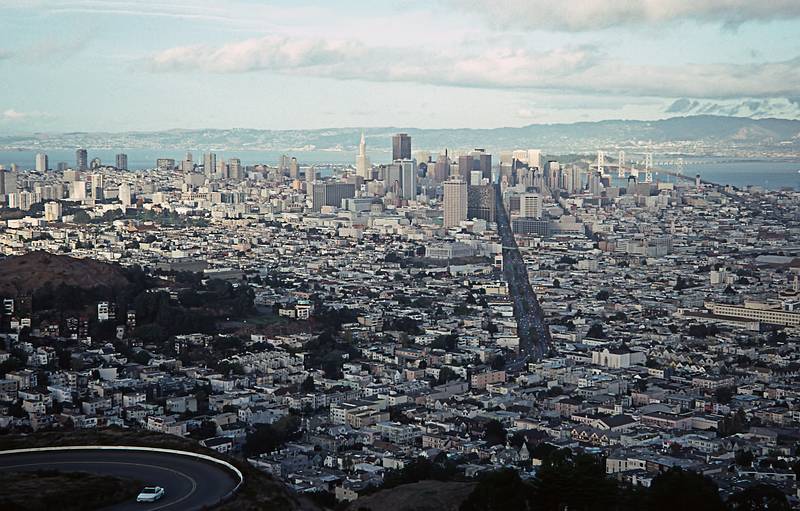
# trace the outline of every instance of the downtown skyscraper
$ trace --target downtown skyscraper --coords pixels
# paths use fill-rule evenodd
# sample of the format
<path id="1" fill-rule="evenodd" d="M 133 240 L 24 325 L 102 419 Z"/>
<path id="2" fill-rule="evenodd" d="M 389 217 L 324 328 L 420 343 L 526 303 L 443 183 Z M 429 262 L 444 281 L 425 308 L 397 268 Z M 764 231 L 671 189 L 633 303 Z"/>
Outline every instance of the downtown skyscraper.
<path id="1" fill-rule="evenodd" d="M 401 160 L 411 160 L 411 138 L 408 134 L 402 133 L 392 136 L 392 161 Z"/>

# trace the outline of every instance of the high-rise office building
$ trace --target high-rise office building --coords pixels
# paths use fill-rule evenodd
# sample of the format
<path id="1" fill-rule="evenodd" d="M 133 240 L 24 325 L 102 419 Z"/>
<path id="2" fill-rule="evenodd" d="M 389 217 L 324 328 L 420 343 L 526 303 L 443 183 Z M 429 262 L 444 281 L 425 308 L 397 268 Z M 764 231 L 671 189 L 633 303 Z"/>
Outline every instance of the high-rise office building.
<path id="1" fill-rule="evenodd" d="M 491 155 L 486 153 L 484 149 L 476 149 L 467 155 L 458 156 L 458 172 L 465 180 L 469 180 L 472 171 L 480 171 L 483 178 L 491 180 L 492 176 L 492 159 Z"/>
<path id="2" fill-rule="evenodd" d="M 558 189 L 562 187 L 562 175 L 561 166 L 558 161 L 550 160 L 545 165 L 544 179 L 547 186 L 551 189 Z"/>
<path id="3" fill-rule="evenodd" d="M 235 180 L 239 180 L 243 178 L 242 172 L 241 161 L 239 158 L 230 158 L 228 163 L 230 168 L 228 169 L 230 178 Z"/>
<path id="4" fill-rule="evenodd" d="M 316 179 L 316 170 L 314 166 L 310 166 L 306 168 L 305 175 L 305 179 L 308 184 L 313 183 Z"/>
<path id="5" fill-rule="evenodd" d="M 292 157 L 289 163 L 289 175 L 292 180 L 299 179 L 300 175 L 300 169 L 298 161 L 295 157 Z"/>
<path id="6" fill-rule="evenodd" d="M 193 156 L 191 152 L 187 152 L 186 158 L 180 162 L 180 171 L 186 173 L 193 172 L 194 168 Z"/>
<path id="7" fill-rule="evenodd" d="M 460 222 L 467 219 L 468 199 L 468 192 L 467 183 L 459 177 L 454 177 L 443 183 L 444 198 L 443 202 L 444 216 L 444 227 L 448 228 L 458 226 Z"/>
<path id="8" fill-rule="evenodd" d="M 543 165 L 542 164 L 542 157 L 541 150 L 529 149 L 527 152 L 527 162 L 530 167 L 535 167 L 541 169 Z"/>
<path id="9" fill-rule="evenodd" d="M 86 191 L 86 182 L 81 180 L 75 180 L 70 183 L 70 198 L 78 200 L 83 200 L 87 198 Z"/>
<path id="10" fill-rule="evenodd" d="M 439 155 L 434 166 L 433 177 L 434 181 L 438 183 L 447 180 L 450 176 L 450 162 L 446 149 L 444 153 Z"/>
<path id="11" fill-rule="evenodd" d="M 278 172 L 279 176 L 285 175 L 289 170 L 289 162 L 290 160 L 288 156 L 284 154 L 280 157 L 278 165 Z"/>
<path id="12" fill-rule="evenodd" d="M 542 199 L 540 195 L 536 194 L 527 193 L 520 196 L 520 216 L 524 218 L 529 218 L 540 219 L 542 216 Z"/>
<path id="13" fill-rule="evenodd" d="M 119 199 L 123 206 L 127 207 L 131 206 L 132 202 L 132 197 L 131 188 L 128 183 L 123 183 L 119 185 L 118 194 Z"/>
<path id="14" fill-rule="evenodd" d="M 228 179 L 228 168 L 226 164 L 224 159 L 221 159 L 216 162 L 215 175 L 222 179 Z"/>
<path id="15" fill-rule="evenodd" d="M 203 160 L 204 174 L 209 178 L 211 178 L 216 170 L 216 154 L 212 152 L 204 153 Z"/>
<path id="16" fill-rule="evenodd" d="M 87 170 L 88 166 L 88 153 L 86 149 L 77 149 L 76 152 L 76 170 L 80 171 Z"/>
<path id="17" fill-rule="evenodd" d="M 563 188 L 570 193 L 576 193 L 582 189 L 582 177 L 578 168 L 572 165 L 563 169 Z"/>
<path id="18" fill-rule="evenodd" d="M 404 133 L 400 133 L 392 136 L 392 157 L 393 161 L 398 160 L 411 160 L 411 139 L 409 135 Z"/>
<path id="19" fill-rule="evenodd" d="M 324 206 L 333 206 L 338 208 L 342 208 L 342 200 L 355 197 L 355 184 L 351 183 L 327 183 L 315 182 L 310 184 L 310 188 L 309 193 L 312 199 L 312 210 L 318 212 Z"/>
<path id="20" fill-rule="evenodd" d="M 588 174 L 588 191 L 594 196 L 601 196 L 603 187 L 602 184 L 602 177 L 599 171 L 591 170 Z"/>
<path id="21" fill-rule="evenodd" d="M 121 153 L 116 155 L 116 168 L 120 170 L 128 170 L 128 158 L 127 154 Z"/>
<path id="22" fill-rule="evenodd" d="M 362 131 L 359 147 L 359 153 L 356 159 L 356 175 L 366 180 L 372 179 L 370 162 L 366 154 L 366 145 L 364 132 Z"/>
<path id="23" fill-rule="evenodd" d="M 496 218 L 496 204 L 495 189 L 494 185 L 488 184 L 487 185 L 471 186 L 468 187 L 468 200 L 467 215 L 468 219 L 481 219 L 490 222 L 495 222 Z"/>
<path id="24" fill-rule="evenodd" d="M 47 154 L 43 153 L 37 153 L 35 157 L 35 170 L 38 172 L 47 172 L 48 168 L 49 168 L 48 163 L 48 158 Z"/>
<path id="25" fill-rule="evenodd" d="M 91 191 L 92 197 L 98 200 L 104 198 L 104 175 L 100 174 L 93 174 L 91 177 Z"/>
<path id="26" fill-rule="evenodd" d="M 6 173 L 4 165 L 0 165 L 0 206 L 2 206 L 5 202 L 6 189 L 5 184 L 5 173 Z"/>
<path id="27" fill-rule="evenodd" d="M 400 178 L 401 196 L 403 199 L 412 200 L 416 199 L 417 193 L 417 170 L 416 163 L 412 160 L 401 160 L 394 163 L 400 166 Z"/>
<path id="28" fill-rule="evenodd" d="M 47 202 L 44 206 L 44 215 L 46 221 L 60 221 L 62 214 L 62 208 L 61 203 L 57 202 Z"/>

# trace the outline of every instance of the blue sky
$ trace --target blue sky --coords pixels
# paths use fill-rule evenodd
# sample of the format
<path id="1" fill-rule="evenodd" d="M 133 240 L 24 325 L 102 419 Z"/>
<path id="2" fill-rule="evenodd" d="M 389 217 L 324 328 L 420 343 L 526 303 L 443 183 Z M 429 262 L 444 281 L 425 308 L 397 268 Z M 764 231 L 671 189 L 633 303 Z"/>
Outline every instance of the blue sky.
<path id="1" fill-rule="evenodd" d="M 249 0 L 0 0 L 0 133 L 151 130 L 169 128 L 252 128 L 281 129 L 353 126 L 486 127 L 623 118 L 648 119 L 700 113 L 762 117 L 800 118 L 800 3 L 796 0 L 583 0 L 271 1 Z"/>

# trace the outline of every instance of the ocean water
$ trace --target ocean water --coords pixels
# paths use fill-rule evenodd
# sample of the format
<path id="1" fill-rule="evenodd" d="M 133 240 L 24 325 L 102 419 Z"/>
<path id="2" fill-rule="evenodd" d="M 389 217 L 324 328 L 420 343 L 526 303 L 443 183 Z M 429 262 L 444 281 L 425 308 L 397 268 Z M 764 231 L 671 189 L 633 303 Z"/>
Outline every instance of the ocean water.
<path id="1" fill-rule="evenodd" d="M 800 156 L 795 160 L 748 160 L 696 159 L 686 158 L 684 174 L 688 176 L 700 174 L 703 179 L 724 185 L 729 184 L 737 187 L 758 186 L 768 189 L 791 188 L 800 190 Z M 356 153 L 352 151 L 295 151 L 288 153 L 277 151 L 217 151 L 217 158 L 239 157 L 243 165 L 264 164 L 276 165 L 282 154 L 289 154 L 298 158 L 301 164 L 313 164 L 317 165 L 354 163 Z M 152 168 L 157 158 L 173 158 L 179 161 L 185 156 L 186 151 L 170 150 L 132 149 L 128 150 L 90 150 L 88 156 L 90 160 L 98 156 L 103 163 L 114 164 L 117 152 L 123 152 L 128 155 L 129 167 L 133 169 Z M 33 168 L 36 151 L 0 151 L 0 163 L 8 168 L 12 162 L 24 168 Z M 74 166 L 76 152 L 64 150 L 49 150 L 48 154 L 50 166 L 54 168 L 62 161 Z M 389 162 L 391 156 L 385 151 L 369 151 L 368 155 L 373 163 Z M 654 178 L 663 181 L 672 181 L 672 177 L 656 174 Z M 193 151 L 194 160 L 202 162 L 202 152 Z M 666 169 L 675 170 L 675 166 L 663 165 Z"/>

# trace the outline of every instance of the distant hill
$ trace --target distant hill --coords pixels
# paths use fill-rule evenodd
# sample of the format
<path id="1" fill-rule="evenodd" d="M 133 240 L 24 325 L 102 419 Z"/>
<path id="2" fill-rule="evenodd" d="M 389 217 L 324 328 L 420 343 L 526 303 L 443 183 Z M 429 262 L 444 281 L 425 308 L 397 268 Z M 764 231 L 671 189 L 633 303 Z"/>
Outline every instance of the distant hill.
<path id="1" fill-rule="evenodd" d="M 23 255 L 10 257 L 0 260 L 0 295 L 7 296 L 31 293 L 49 283 L 54 287 L 63 284 L 84 289 L 93 289 L 98 287 L 119 288 L 126 286 L 129 282 L 122 269 L 118 266 L 91 259 L 79 259 L 64 255 L 57 255 L 38 251 Z"/>
<path id="2" fill-rule="evenodd" d="M 551 151 L 589 150 L 617 145 L 634 146 L 650 143 L 659 144 L 669 142 L 696 142 L 716 146 L 744 148 L 755 147 L 797 151 L 800 147 L 800 120 L 767 118 L 763 119 L 702 115 L 670 118 L 656 121 L 614 120 L 565 124 L 534 124 L 522 127 L 433 129 L 390 127 L 366 128 L 367 143 L 370 150 L 389 151 L 391 143 L 391 134 L 404 131 L 412 136 L 414 148 L 438 151 L 444 148 L 464 148 L 483 147 L 490 150 L 533 147 Z M 307 151 L 355 151 L 360 137 L 361 127 L 305 130 L 210 129 L 189 130 L 179 129 L 152 132 L 94 133 L 77 132 L 56 134 L 42 133 L 30 135 L 0 136 L 0 150 L 29 149 L 71 149 L 85 147 L 129 149 L 196 150 L 247 150 L 292 152 Z"/>

